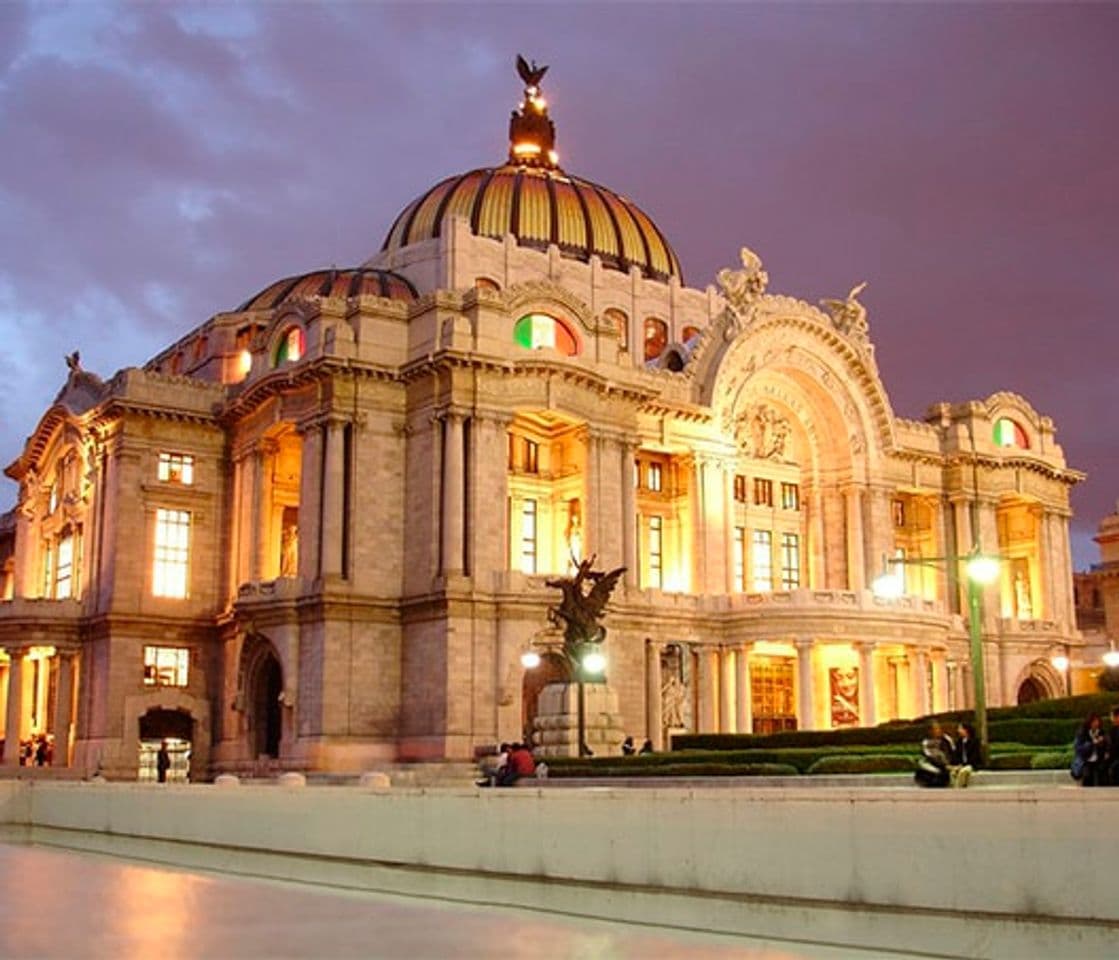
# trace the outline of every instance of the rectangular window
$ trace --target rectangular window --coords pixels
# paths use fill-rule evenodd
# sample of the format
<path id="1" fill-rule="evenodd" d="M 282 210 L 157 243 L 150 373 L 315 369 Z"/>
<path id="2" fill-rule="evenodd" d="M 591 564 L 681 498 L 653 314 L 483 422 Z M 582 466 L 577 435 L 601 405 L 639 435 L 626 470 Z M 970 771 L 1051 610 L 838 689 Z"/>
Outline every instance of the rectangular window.
<path id="1" fill-rule="evenodd" d="M 658 463 L 648 463 L 647 480 L 647 486 L 650 491 L 658 492 L 662 491 L 663 487 L 662 466 Z"/>
<path id="2" fill-rule="evenodd" d="M 66 599 L 71 597 L 72 593 L 74 551 L 74 540 L 73 535 L 68 533 L 58 541 L 57 554 L 57 567 L 54 580 L 54 598 L 59 599 Z"/>
<path id="3" fill-rule="evenodd" d="M 535 474 L 539 472 L 539 465 L 538 461 L 539 449 L 538 443 L 531 440 L 525 439 L 524 444 L 524 469 L 526 473 Z"/>
<path id="4" fill-rule="evenodd" d="M 747 476 L 739 474 L 734 476 L 733 489 L 735 502 L 747 503 Z"/>
<path id="5" fill-rule="evenodd" d="M 193 484 L 193 469 L 194 459 L 192 455 L 177 453 L 160 452 L 159 456 L 157 477 L 159 481 L 189 485 Z"/>
<path id="6" fill-rule="evenodd" d="M 54 555 L 53 550 L 53 546 L 49 542 L 44 544 L 43 563 L 43 572 L 42 597 L 50 597 L 53 584 Z"/>
<path id="7" fill-rule="evenodd" d="M 800 510 L 799 488 L 798 484 L 782 482 L 781 485 L 781 505 L 784 510 Z"/>
<path id="8" fill-rule="evenodd" d="M 736 590 L 746 590 L 745 573 L 745 527 L 734 527 L 733 568 L 734 586 Z"/>
<path id="9" fill-rule="evenodd" d="M 516 436 L 511 433 L 507 435 L 507 469 L 513 472 L 516 468 L 516 444 L 517 440 Z"/>
<path id="10" fill-rule="evenodd" d="M 522 502 L 521 519 L 521 571 L 526 574 L 535 574 L 537 569 L 537 501 L 530 499 Z"/>
<path id="11" fill-rule="evenodd" d="M 791 533 L 782 533 L 781 538 L 781 576 L 783 589 L 793 589 L 800 586 L 799 535 Z"/>
<path id="12" fill-rule="evenodd" d="M 751 558 L 753 582 L 753 590 L 759 592 L 770 592 L 773 588 L 772 532 L 764 530 L 755 530 L 752 534 L 752 543 Z"/>
<path id="13" fill-rule="evenodd" d="M 57 478 L 51 484 L 48 495 L 48 514 L 52 514 L 57 510 L 59 503 L 59 495 L 60 485 Z"/>
<path id="14" fill-rule="evenodd" d="M 144 646 L 144 684 L 150 686 L 169 686 L 186 687 L 188 682 L 189 651 L 183 648 Z"/>
<path id="15" fill-rule="evenodd" d="M 764 506 L 773 506 L 773 485 L 770 479 L 754 478 L 754 504 Z"/>
<path id="16" fill-rule="evenodd" d="M 191 515 L 188 511 L 161 509 L 157 509 L 153 574 L 153 595 L 159 597 L 185 598 L 187 594 L 189 555 L 189 542 Z"/>
<path id="17" fill-rule="evenodd" d="M 663 518 L 656 516 L 649 518 L 649 570 L 650 586 L 659 589 L 663 586 Z"/>
<path id="18" fill-rule="evenodd" d="M 896 547 L 894 551 L 894 558 L 889 567 L 891 575 L 897 581 L 899 593 L 904 594 L 907 592 L 907 580 L 905 559 L 906 557 L 906 550 L 902 547 Z"/>

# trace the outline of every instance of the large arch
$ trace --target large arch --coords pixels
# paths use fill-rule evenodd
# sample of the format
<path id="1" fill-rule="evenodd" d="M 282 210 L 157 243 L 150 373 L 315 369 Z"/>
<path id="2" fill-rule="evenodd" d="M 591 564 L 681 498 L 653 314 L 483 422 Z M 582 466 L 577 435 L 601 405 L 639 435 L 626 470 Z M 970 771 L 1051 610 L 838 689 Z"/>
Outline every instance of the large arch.
<path id="1" fill-rule="evenodd" d="M 279 759 L 283 751 L 286 730 L 284 705 L 287 699 L 284 682 L 285 674 L 281 658 L 275 646 L 264 636 L 257 634 L 247 636 L 242 647 L 239 674 L 239 699 L 247 718 L 246 745 L 251 759 Z"/>
<path id="2" fill-rule="evenodd" d="M 540 664 L 534 668 L 525 670 L 522 683 L 522 729 L 526 738 L 532 733 L 537 712 L 539 696 L 545 687 L 554 683 L 567 683 L 571 681 L 571 669 L 566 660 L 558 654 L 549 652 L 542 655 Z"/>
<path id="3" fill-rule="evenodd" d="M 212 736 L 210 722 L 210 701 L 187 693 L 180 688 L 161 687 L 146 693 L 126 698 L 124 705 L 124 729 L 126 733 L 119 758 L 114 750 L 99 759 L 111 765 L 122 763 L 126 768 L 133 763 L 138 776 L 143 775 L 142 767 L 149 761 L 154 765 L 154 759 L 146 755 L 158 748 L 158 741 L 168 738 L 189 743 L 189 764 L 190 778 L 197 781 L 208 777 Z M 139 755 L 135 752 L 137 740 L 142 745 Z M 189 738 L 183 736 L 189 729 Z"/>
<path id="4" fill-rule="evenodd" d="M 1046 659 L 1038 659 L 1025 666 L 1018 674 L 1012 686 L 1014 702 L 1019 703 L 1033 702 L 1040 699 L 1050 699 L 1065 696 L 1065 685 L 1063 677 Z"/>

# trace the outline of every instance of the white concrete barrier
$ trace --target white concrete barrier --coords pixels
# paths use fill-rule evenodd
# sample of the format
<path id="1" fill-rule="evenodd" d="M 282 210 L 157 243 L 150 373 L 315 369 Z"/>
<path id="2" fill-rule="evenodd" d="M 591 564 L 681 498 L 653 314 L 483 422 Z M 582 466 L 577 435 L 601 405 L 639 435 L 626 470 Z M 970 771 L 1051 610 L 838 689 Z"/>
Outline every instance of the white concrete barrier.
<path id="1" fill-rule="evenodd" d="M 173 784 L 156 793 L 135 784 L 4 783 L 0 785 L 0 816 L 25 825 L 32 841 L 156 859 L 177 864 L 406 893 L 503 903 L 734 933 L 968 956 L 1014 957 L 1114 955 L 1119 944 L 1119 901 L 1110 882 L 1119 847 L 1111 827 L 1119 814 L 1119 791 L 1070 788 L 992 791 L 762 789 L 674 790 L 394 790 L 388 794 L 321 786 L 292 791 L 246 784 L 236 791 Z"/>

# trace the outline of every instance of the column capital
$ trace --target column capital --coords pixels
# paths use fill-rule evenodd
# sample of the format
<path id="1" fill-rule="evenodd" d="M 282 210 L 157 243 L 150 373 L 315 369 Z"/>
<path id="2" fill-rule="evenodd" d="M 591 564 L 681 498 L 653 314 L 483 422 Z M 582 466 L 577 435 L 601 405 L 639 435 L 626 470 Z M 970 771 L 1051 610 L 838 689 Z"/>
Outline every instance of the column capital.
<path id="1" fill-rule="evenodd" d="M 873 654 L 877 648 L 877 642 L 873 640 L 857 640 L 852 642 L 852 646 L 861 654 Z"/>
<path id="2" fill-rule="evenodd" d="M 816 642 L 814 638 L 806 637 L 793 637 L 793 643 L 798 652 L 809 651 L 815 646 Z"/>

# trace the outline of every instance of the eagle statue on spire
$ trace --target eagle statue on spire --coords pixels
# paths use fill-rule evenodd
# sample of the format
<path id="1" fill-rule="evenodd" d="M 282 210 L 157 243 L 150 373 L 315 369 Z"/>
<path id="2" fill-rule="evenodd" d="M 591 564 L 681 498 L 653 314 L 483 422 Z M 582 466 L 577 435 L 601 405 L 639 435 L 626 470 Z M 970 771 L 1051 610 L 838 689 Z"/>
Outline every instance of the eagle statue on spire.
<path id="1" fill-rule="evenodd" d="M 520 77 L 527 87 L 539 87 L 540 82 L 548 70 L 548 65 L 538 67 L 535 61 L 526 61 L 522 55 L 518 55 L 516 59 L 517 70 Z"/>

